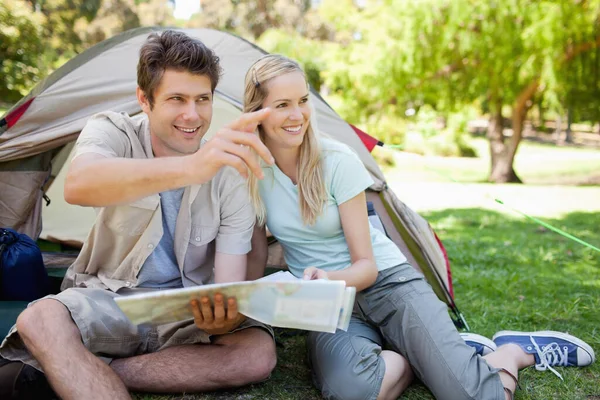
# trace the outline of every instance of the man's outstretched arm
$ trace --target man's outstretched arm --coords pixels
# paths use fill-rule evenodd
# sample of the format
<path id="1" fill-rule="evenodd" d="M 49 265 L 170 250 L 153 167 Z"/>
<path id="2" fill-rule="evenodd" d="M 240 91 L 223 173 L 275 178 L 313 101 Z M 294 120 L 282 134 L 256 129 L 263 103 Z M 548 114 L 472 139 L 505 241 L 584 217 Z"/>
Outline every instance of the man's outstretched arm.
<path id="1" fill-rule="evenodd" d="M 192 184 L 198 177 L 192 177 L 184 157 L 168 157 L 148 159 L 111 158 L 95 153 L 84 153 L 73 160 L 69 168 L 65 183 L 64 193 L 65 199 L 68 203 L 86 206 L 104 207 L 133 201 L 149 195 Z"/>
<path id="2" fill-rule="evenodd" d="M 180 187 L 208 182 L 224 165 L 236 168 L 241 175 L 246 177 L 249 169 L 261 179 L 262 171 L 253 151 L 269 164 L 274 162 L 270 153 L 257 136 L 249 133 L 254 131 L 258 123 L 268 116 L 269 110 L 265 109 L 252 113 L 244 114 L 219 132 L 195 153 L 179 157 L 159 157 L 152 159 L 133 159 L 106 157 L 96 153 L 83 153 L 72 161 L 66 178 L 64 194 L 67 202 L 72 204 L 101 207 L 131 202 L 149 195 Z"/>

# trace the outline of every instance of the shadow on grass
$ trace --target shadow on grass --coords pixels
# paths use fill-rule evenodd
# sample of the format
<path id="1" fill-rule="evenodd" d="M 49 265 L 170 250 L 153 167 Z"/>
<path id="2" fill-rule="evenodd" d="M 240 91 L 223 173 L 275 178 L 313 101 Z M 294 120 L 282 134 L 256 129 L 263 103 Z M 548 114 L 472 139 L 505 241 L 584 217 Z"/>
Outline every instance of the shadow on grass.
<path id="1" fill-rule="evenodd" d="M 600 347 L 600 253 L 585 247 L 526 220 L 515 219 L 493 211 L 477 209 L 451 209 L 422 214 L 430 222 L 444 243 L 451 261 L 457 302 L 474 331 L 490 337 L 497 331 L 505 329 L 526 330 L 552 330 L 567 331 L 586 341 L 598 352 Z M 278 364 L 270 380 L 264 383 L 232 391 L 224 391 L 201 395 L 173 396 L 150 396 L 138 395 L 137 399 L 220 399 L 320 399 L 320 395 L 313 387 L 306 359 L 305 336 L 293 330 L 277 330 L 278 342 Z M 539 372 L 529 368 L 521 374 L 521 389 L 515 395 L 516 400 L 545 400 L 549 399 L 576 400 L 599 396 L 600 367 L 596 364 L 588 368 L 564 368 L 560 370 L 564 378 L 564 382 L 549 372 Z M 600 214 L 595 213 L 578 213 L 547 222 L 599 247 Z M 434 399 L 426 388 L 417 383 L 411 386 L 401 399 L 416 400 Z"/>

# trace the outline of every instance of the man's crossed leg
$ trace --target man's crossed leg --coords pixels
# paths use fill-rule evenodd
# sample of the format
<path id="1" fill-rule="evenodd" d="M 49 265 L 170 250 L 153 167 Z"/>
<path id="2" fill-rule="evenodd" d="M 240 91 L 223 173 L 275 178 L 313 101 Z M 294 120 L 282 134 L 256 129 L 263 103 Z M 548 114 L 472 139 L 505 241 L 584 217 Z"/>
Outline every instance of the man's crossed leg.
<path id="1" fill-rule="evenodd" d="M 242 386 L 267 379 L 276 363 L 276 353 L 272 333 L 264 326 L 249 319 L 232 332 L 224 335 L 212 336 L 200 330 L 190 321 L 151 328 L 138 328 L 129 323 L 112 299 L 116 294 L 98 289 L 71 289 L 54 298 L 42 299 L 31 306 L 20 315 L 16 325 L 18 337 L 13 332 L 2 350 L 2 355 L 9 359 L 19 359 L 42 369 L 55 392 L 61 399 L 130 399 L 129 390 L 152 392 L 195 392 Z"/>

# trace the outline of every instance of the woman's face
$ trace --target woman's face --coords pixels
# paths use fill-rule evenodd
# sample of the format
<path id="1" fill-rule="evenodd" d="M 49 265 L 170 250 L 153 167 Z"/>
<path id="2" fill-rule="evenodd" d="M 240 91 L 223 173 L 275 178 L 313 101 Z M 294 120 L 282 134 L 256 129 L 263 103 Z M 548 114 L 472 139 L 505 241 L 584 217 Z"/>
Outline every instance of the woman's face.
<path id="1" fill-rule="evenodd" d="M 279 148 L 299 148 L 302 142 L 310 122 L 311 110 L 309 106 L 309 91 L 304 77 L 301 72 L 292 72 L 274 78 L 267 82 L 266 87 L 268 95 L 262 104 L 262 108 L 271 107 L 271 114 L 261 123 L 265 137 L 265 143 L 270 149 Z"/>

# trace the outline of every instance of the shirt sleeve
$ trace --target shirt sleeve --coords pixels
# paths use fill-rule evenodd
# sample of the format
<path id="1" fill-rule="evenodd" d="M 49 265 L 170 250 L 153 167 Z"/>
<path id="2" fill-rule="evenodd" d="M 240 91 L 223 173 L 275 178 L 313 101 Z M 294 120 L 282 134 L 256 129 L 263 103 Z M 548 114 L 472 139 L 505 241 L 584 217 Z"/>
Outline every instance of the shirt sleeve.
<path id="1" fill-rule="evenodd" d="M 223 179 L 221 193 L 221 207 L 220 224 L 216 240 L 216 251 L 223 253 L 236 255 L 247 254 L 251 249 L 251 241 L 254 224 L 256 220 L 254 209 L 250 201 L 247 185 L 245 181 L 234 169 L 227 167 L 223 172 Z"/>
<path id="2" fill-rule="evenodd" d="M 126 134 L 119 129 L 105 116 L 100 115 L 90 118 L 84 127 L 79 136 L 76 143 L 73 159 L 84 153 L 96 153 L 108 158 L 121 157 L 129 157 L 128 152 L 131 146 L 129 142 Z"/>
<path id="3" fill-rule="evenodd" d="M 374 182 L 364 165 L 357 155 L 349 149 L 347 152 L 335 151 L 334 158 L 331 164 L 331 175 L 330 192 L 338 205 L 339 205 L 353 198 L 357 195 L 371 186 Z"/>

